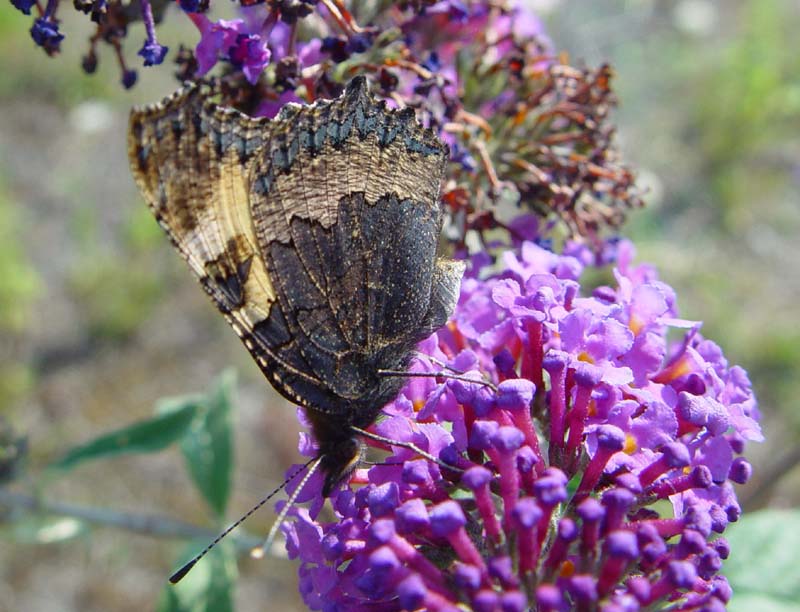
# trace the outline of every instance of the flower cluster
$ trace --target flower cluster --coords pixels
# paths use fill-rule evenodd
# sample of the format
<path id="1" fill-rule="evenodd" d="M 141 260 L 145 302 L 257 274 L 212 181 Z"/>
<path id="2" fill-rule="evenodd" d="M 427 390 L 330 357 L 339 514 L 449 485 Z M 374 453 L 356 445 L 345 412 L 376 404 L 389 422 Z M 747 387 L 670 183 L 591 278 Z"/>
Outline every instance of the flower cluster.
<path id="1" fill-rule="evenodd" d="M 478 611 L 645 610 L 672 606 L 681 610 L 723 610 L 731 592 L 718 570 L 729 551 L 721 532 L 740 514 L 732 484 L 747 481 L 751 467 L 741 455 L 746 440 L 761 440 L 758 411 L 745 371 L 727 363 L 718 346 L 699 335 L 698 324 L 677 318 L 674 293 L 648 266 L 632 266 L 632 248 L 626 241 L 609 246 L 616 260 L 615 283 L 582 295 L 579 279 L 585 266 L 598 257 L 577 246 L 559 256 L 529 241 L 519 248 L 505 252 L 502 273 L 491 274 L 475 259 L 451 323 L 420 345 L 411 371 L 429 376 L 414 376 L 371 431 L 390 439 L 413 444 L 440 459 L 438 464 L 398 446 L 385 462 L 356 472 L 349 485 L 330 496 L 336 520 L 319 519 L 323 500 L 312 483 L 302 496 L 315 499 L 310 509 L 293 508 L 294 522 L 284 526 L 291 558 L 300 558 L 301 591 L 309 607 L 320 610 L 455 610 L 460 605 Z M 667 342 L 668 330 L 680 331 L 678 343 Z M 300 451 L 315 453 L 305 437 Z"/>
<path id="2" fill-rule="evenodd" d="M 170 9 L 168 0 L 146 0 L 128 5 L 119 0 L 75 0 L 74 5 L 97 24 L 82 65 L 87 72 L 96 71 L 99 44 L 110 44 L 120 64 L 123 86 L 133 87 L 139 75 L 126 62 L 123 43 L 138 21 L 143 22 L 145 39 L 138 53 L 145 67 L 163 64 L 169 50 L 156 39 L 156 24 L 168 16 L 182 16 L 194 23 L 200 40 L 180 48 L 175 56 L 180 80 L 207 78 L 218 86 L 222 102 L 255 116 L 274 116 L 285 103 L 336 97 L 349 79 L 358 74 L 369 74 L 376 92 L 392 106 L 411 106 L 421 121 L 437 130 L 451 148 L 451 162 L 443 195 L 449 211 L 448 237 L 456 249 L 464 247 L 471 233 L 487 244 L 486 234 L 512 233 L 506 221 L 517 215 L 520 207 L 559 223 L 563 235 L 584 237 L 600 245 L 604 227 L 619 228 L 628 209 L 642 205 L 632 174 L 621 161 L 612 141 L 613 128 L 607 117 L 615 102 L 608 65 L 595 70 L 574 68 L 555 53 L 538 18 L 515 0 L 424 0 L 347 4 L 342 0 L 242 0 L 235 18 L 212 21 L 207 15 L 210 1 L 182 0 Z M 31 30 L 34 41 L 50 54 L 57 52 L 63 39 L 56 15 L 60 0 L 48 0 L 45 8 L 31 0 L 11 0 L 17 8 L 29 15 L 34 7 L 39 14 Z"/>

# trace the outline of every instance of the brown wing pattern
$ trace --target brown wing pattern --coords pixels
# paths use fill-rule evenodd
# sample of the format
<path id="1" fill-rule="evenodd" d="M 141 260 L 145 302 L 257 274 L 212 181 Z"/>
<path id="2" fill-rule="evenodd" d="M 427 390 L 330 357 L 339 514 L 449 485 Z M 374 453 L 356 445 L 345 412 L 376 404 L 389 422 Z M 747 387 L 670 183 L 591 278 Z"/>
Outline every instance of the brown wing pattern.
<path id="1" fill-rule="evenodd" d="M 400 381 L 377 376 L 378 369 L 403 367 L 414 345 L 444 323 L 454 305 L 463 266 L 435 257 L 442 217 L 437 194 L 448 152 L 433 133 L 418 126 L 411 111 L 390 111 L 369 96 L 364 78 L 356 78 L 339 99 L 307 106 L 288 105 L 275 120 L 256 120 L 209 103 L 201 87 L 189 86 L 160 105 L 132 112 L 129 151 L 134 176 L 158 220 L 277 390 L 292 400 L 324 413 L 349 414 L 350 422 L 367 419 L 396 394 Z"/>
<path id="2" fill-rule="evenodd" d="M 232 110 L 219 108 L 205 101 L 208 94 L 199 85 L 188 85 L 160 104 L 133 111 L 131 116 L 129 134 L 129 156 L 134 177 L 157 220 L 199 279 L 203 287 L 243 341 L 265 373 L 271 370 L 277 356 L 269 354 L 259 342 L 251 338 L 252 328 L 269 316 L 270 308 L 276 297 L 265 263 L 259 252 L 249 209 L 249 170 L 255 155 L 269 138 L 270 121 L 252 119 Z"/>

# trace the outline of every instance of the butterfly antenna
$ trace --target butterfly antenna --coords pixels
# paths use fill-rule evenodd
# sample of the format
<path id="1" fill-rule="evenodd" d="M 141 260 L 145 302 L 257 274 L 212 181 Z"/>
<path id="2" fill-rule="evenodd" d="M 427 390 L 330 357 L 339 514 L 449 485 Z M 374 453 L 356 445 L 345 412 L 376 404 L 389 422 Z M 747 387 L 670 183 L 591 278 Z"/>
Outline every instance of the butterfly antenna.
<path id="1" fill-rule="evenodd" d="M 306 466 L 311 466 L 295 490 L 291 495 L 282 509 L 272 526 L 266 538 L 261 546 L 252 549 L 250 553 L 252 557 L 258 559 L 263 558 L 268 550 L 270 550 L 279 528 L 283 523 L 294 504 L 307 483 L 318 468 L 324 456 L 323 454 L 307 463 Z"/>
<path id="2" fill-rule="evenodd" d="M 423 450 L 413 443 L 395 440 L 381 436 L 355 426 L 350 425 L 350 429 L 356 433 L 369 439 L 393 446 L 405 448 L 420 455 L 426 459 L 446 469 L 458 472 L 465 472 L 461 468 L 445 462 L 431 454 Z"/>
<path id="3" fill-rule="evenodd" d="M 462 374 L 455 374 L 443 371 L 435 372 L 410 372 L 406 371 L 381 369 L 376 373 L 380 376 L 390 377 L 419 378 L 437 378 L 437 377 L 471 383 L 479 384 L 490 388 L 495 391 L 497 390 L 496 386 L 492 383 L 488 381 L 469 377 Z"/>
<path id="4" fill-rule="evenodd" d="M 169 582 L 176 585 L 194 566 L 204 556 L 232 531 L 258 510 L 277 493 L 315 461 L 319 462 L 319 459 L 315 458 L 310 460 L 284 480 L 282 484 L 260 501 L 247 512 L 215 538 L 205 549 L 184 565 L 169 578 Z M 308 478 L 308 474 L 301 483 L 301 488 Z M 316 464 L 312 469 L 316 469 Z"/>

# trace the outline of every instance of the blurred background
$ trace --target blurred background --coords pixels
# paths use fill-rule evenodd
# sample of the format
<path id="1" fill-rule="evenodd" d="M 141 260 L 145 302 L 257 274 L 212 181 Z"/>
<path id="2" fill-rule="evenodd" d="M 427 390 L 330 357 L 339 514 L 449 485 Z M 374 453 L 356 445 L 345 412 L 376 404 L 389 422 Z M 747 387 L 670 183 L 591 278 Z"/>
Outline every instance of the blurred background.
<path id="1" fill-rule="evenodd" d="M 30 19 L 5 2 L 0 5 L 0 311 L 0 417 L 28 442 L 27 478 L 32 479 L 70 447 L 153 414 L 158 398 L 203 391 L 230 364 L 239 372 L 234 414 L 236 458 L 228 516 L 237 517 L 281 481 L 284 469 L 297 460 L 295 412 L 270 387 L 162 235 L 139 196 L 128 171 L 125 139 L 130 105 L 156 101 L 176 88 L 168 70 L 139 69 L 139 83 L 127 93 L 118 84 L 119 72 L 106 48 L 95 76 L 84 76 L 79 64 L 90 29 L 86 19 L 65 9 L 63 54 L 50 59 L 29 40 Z M 657 264 L 662 278 L 676 288 L 683 317 L 704 320 L 703 334 L 719 343 L 730 361 L 747 368 L 760 401 L 768 443 L 748 448 L 755 476 L 739 493 L 744 510 L 796 507 L 800 501 L 800 304 L 800 55 L 797 42 L 800 6 L 795 0 L 597 0 L 535 0 L 556 49 L 568 52 L 573 64 L 612 63 L 620 105 L 615 115 L 620 146 L 649 192 L 647 209 L 632 214 L 625 232 L 638 246 L 639 260 Z M 185 540 L 141 535 L 79 523 L 14 520 L 0 526 L 0 611 L 153 610 L 166 579 L 185 550 Z M 115 512 L 167 516 L 216 530 L 176 448 L 162 452 L 89 463 L 61 478 L 34 482 L 48 500 Z M 301 610 L 293 562 L 279 559 L 243 562 L 235 596 L 238 610 Z M 197 38 L 188 20 L 168 20 L 158 38 L 172 48 Z M 266 509 L 248 521 L 247 532 L 265 535 L 275 514 Z M 133 48 L 127 48 L 130 63 L 138 65 Z M 130 35 L 129 44 L 144 38 L 143 32 Z"/>

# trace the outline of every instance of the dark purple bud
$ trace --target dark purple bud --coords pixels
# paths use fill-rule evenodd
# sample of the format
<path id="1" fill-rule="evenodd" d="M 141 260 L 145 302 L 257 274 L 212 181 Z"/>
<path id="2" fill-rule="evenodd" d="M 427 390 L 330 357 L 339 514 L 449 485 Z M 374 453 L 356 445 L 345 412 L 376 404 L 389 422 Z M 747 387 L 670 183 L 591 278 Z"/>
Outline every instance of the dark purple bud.
<path id="1" fill-rule="evenodd" d="M 520 591 L 509 591 L 501 594 L 500 608 L 502 612 L 523 612 L 528 609 L 528 601 L 526 596 Z"/>
<path id="2" fill-rule="evenodd" d="M 168 47 L 161 45 L 154 41 L 152 42 L 145 41 L 143 47 L 139 50 L 138 55 L 144 58 L 144 65 L 149 66 L 158 65 L 162 63 L 168 51 Z"/>
<path id="3" fill-rule="evenodd" d="M 578 362 L 575 367 L 574 379 L 577 384 L 583 387 L 592 388 L 598 384 L 602 378 L 603 371 L 601 368 L 585 362 Z"/>
<path id="4" fill-rule="evenodd" d="M 34 6 L 35 2 L 34 0 L 11 0 L 12 5 L 26 15 L 30 15 L 30 9 Z"/>
<path id="5" fill-rule="evenodd" d="M 566 605 L 561 590 L 553 584 L 544 584 L 537 587 L 536 592 L 536 600 L 540 610 L 543 612 L 554 612 L 562 610 L 566 610 Z"/>
<path id="6" fill-rule="evenodd" d="M 396 482 L 389 482 L 372 488 L 369 493 L 367 499 L 367 504 L 373 517 L 381 517 L 390 514 L 399 504 L 399 488 Z"/>
<path id="7" fill-rule="evenodd" d="M 726 510 L 715 504 L 710 509 L 708 513 L 710 520 L 710 530 L 716 533 L 723 533 L 729 522 L 729 515 Z"/>
<path id="8" fill-rule="evenodd" d="M 744 452 L 745 446 L 745 440 L 739 435 L 735 433 L 728 436 L 728 441 L 730 445 L 732 451 L 736 454 L 740 454 Z"/>
<path id="9" fill-rule="evenodd" d="M 414 573 L 406 577 L 398 584 L 397 589 L 398 596 L 401 607 L 406 610 L 413 610 L 421 608 L 424 602 L 428 590 L 423 580 L 418 574 Z"/>
<path id="10" fill-rule="evenodd" d="M 195 13 L 204 11 L 202 4 L 203 4 L 202 0 L 179 0 L 179 4 L 182 10 L 188 13 Z"/>
<path id="11" fill-rule="evenodd" d="M 599 447 L 609 451 L 616 452 L 624 448 L 626 438 L 623 430 L 616 426 L 607 424 L 602 424 L 597 429 L 597 440 Z"/>
<path id="12" fill-rule="evenodd" d="M 724 602 L 712 597 L 705 602 L 702 608 L 699 609 L 703 612 L 726 612 L 728 608 L 727 607 Z"/>
<path id="13" fill-rule="evenodd" d="M 137 74 L 135 70 L 124 70 L 121 82 L 125 89 L 129 89 L 134 86 L 137 80 Z"/>
<path id="14" fill-rule="evenodd" d="M 604 547 L 606 554 L 613 557 L 620 557 L 629 560 L 636 558 L 639 554 L 637 542 L 636 534 L 627 530 L 618 530 L 610 533 L 605 540 Z"/>
<path id="15" fill-rule="evenodd" d="M 479 588 L 481 583 L 481 573 L 478 567 L 458 562 L 456 562 L 454 573 L 455 583 L 461 588 L 466 590 L 473 591 Z"/>
<path id="16" fill-rule="evenodd" d="M 65 38 L 58 30 L 58 24 L 44 17 L 40 17 L 35 20 L 30 32 L 33 39 L 36 44 L 44 48 L 48 54 L 53 53 L 58 51 L 60 46 L 60 41 Z"/>
<path id="17" fill-rule="evenodd" d="M 712 545 L 722 559 L 727 559 L 730 554 L 730 547 L 729 543 L 726 538 L 720 537 L 712 541 Z"/>
<path id="18" fill-rule="evenodd" d="M 420 460 L 408 461 L 404 463 L 402 471 L 402 480 L 407 483 L 421 485 L 428 483 L 432 480 L 429 467 L 427 460 L 419 459 Z"/>
<path id="19" fill-rule="evenodd" d="M 700 465 L 693 468 L 690 474 L 691 483 L 694 488 L 702 488 L 704 489 L 710 487 L 713 483 L 713 478 L 710 469 L 704 465 Z"/>
<path id="20" fill-rule="evenodd" d="M 433 507 L 430 513 L 431 528 L 434 534 L 438 536 L 447 536 L 461 528 L 466 524 L 466 518 L 458 502 L 452 500 L 448 500 Z"/>
<path id="21" fill-rule="evenodd" d="M 329 561 L 335 560 L 344 551 L 345 545 L 335 532 L 328 532 L 323 538 L 321 542 L 321 547 L 324 558 Z"/>
<path id="22" fill-rule="evenodd" d="M 498 450 L 504 452 L 510 452 L 516 450 L 521 447 L 525 439 L 524 433 L 516 427 L 510 426 L 502 426 L 492 436 L 491 441 L 493 446 Z"/>
<path id="23" fill-rule="evenodd" d="M 705 551 L 699 558 L 697 565 L 698 572 L 704 580 L 708 580 L 714 576 L 722 567 L 722 560 L 715 550 L 710 549 Z"/>
<path id="24" fill-rule="evenodd" d="M 493 361 L 499 372 L 505 375 L 510 375 L 514 373 L 514 368 L 516 361 L 510 351 L 506 348 L 503 348 L 498 354 L 493 357 Z"/>
<path id="25" fill-rule="evenodd" d="M 700 506 L 700 504 L 693 504 L 686 507 L 684 511 L 684 517 L 685 526 L 700 532 L 706 537 L 711 533 L 712 527 L 712 521 L 709 509 Z"/>
<path id="26" fill-rule="evenodd" d="M 666 574 L 669 581 L 675 588 L 686 589 L 690 589 L 693 585 L 697 577 L 696 569 L 692 563 L 685 561 L 673 561 L 668 564 Z"/>
<path id="27" fill-rule="evenodd" d="M 440 451 L 439 458 L 444 462 L 451 465 L 458 465 L 462 459 L 461 454 L 458 448 L 455 443 L 451 443 Z"/>
<path id="28" fill-rule="evenodd" d="M 369 567 L 374 571 L 383 574 L 388 573 L 401 566 L 401 563 L 392 549 L 388 546 L 381 546 L 371 553 L 369 557 Z"/>
<path id="29" fill-rule="evenodd" d="M 568 493 L 566 488 L 566 484 L 561 478 L 550 476 L 543 476 L 535 481 L 534 486 L 534 493 L 537 499 L 542 505 L 551 507 L 556 505 L 567 499 Z"/>
<path id="30" fill-rule="evenodd" d="M 639 478 L 634 474 L 630 472 L 625 472 L 615 477 L 615 484 L 620 487 L 628 490 L 635 494 L 639 494 L 643 491 Z"/>
<path id="31" fill-rule="evenodd" d="M 504 588 L 514 587 L 517 583 L 513 563 L 511 557 L 506 555 L 491 557 L 488 563 L 489 575 L 500 582 Z"/>
<path id="32" fill-rule="evenodd" d="M 512 516 L 520 527 L 524 529 L 530 529 L 534 527 L 542 517 L 543 513 L 533 498 L 522 498 L 516 503 L 512 512 Z"/>
<path id="33" fill-rule="evenodd" d="M 418 498 L 412 498 L 400 506 L 395 513 L 395 517 L 397 528 L 400 532 L 406 534 L 416 532 L 429 526 L 430 522 L 426 506 L 422 499 Z"/>
<path id="34" fill-rule="evenodd" d="M 499 596 L 492 590 L 485 589 L 478 592 L 472 600 L 472 607 L 475 612 L 496 612 L 499 607 Z"/>
<path id="35" fill-rule="evenodd" d="M 671 442 L 666 444 L 660 449 L 663 454 L 664 459 L 671 468 L 681 468 L 689 465 L 691 460 L 687 447 L 683 444 L 679 442 Z"/>
<path id="36" fill-rule="evenodd" d="M 598 596 L 597 589 L 596 580 L 594 576 L 582 574 L 584 575 L 575 575 L 568 579 L 567 584 L 567 589 L 579 606 L 588 606 L 597 600 Z"/>
<path id="37" fill-rule="evenodd" d="M 626 583 L 627 588 L 640 603 L 649 601 L 651 594 L 651 585 L 648 579 L 642 576 L 636 576 L 629 579 Z"/>
<path id="38" fill-rule="evenodd" d="M 732 596 L 732 590 L 725 576 L 721 575 L 717 575 L 712 580 L 712 594 L 724 603 L 729 602 Z"/>
<path id="39" fill-rule="evenodd" d="M 518 451 L 516 456 L 518 469 L 522 473 L 529 473 L 539 461 L 539 459 L 534 451 L 528 446 L 522 446 Z"/>
<path id="40" fill-rule="evenodd" d="M 563 351 L 555 350 L 549 350 L 543 360 L 543 368 L 552 375 L 555 372 L 563 370 L 570 361 L 569 354 Z"/>
<path id="41" fill-rule="evenodd" d="M 643 558 L 649 562 L 654 563 L 662 557 L 667 551 L 666 543 L 653 524 L 644 523 L 637 529 L 637 540 Z"/>
<path id="42" fill-rule="evenodd" d="M 470 468 L 463 474 L 461 483 L 473 491 L 484 486 L 490 482 L 492 478 L 492 472 L 483 466 L 477 466 Z"/>
<path id="43" fill-rule="evenodd" d="M 384 544 L 388 543 L 396 534 L 395 522 L 391 519 L 380 519 L 373 522 L 370 528 L 370 536 L 376 543 Z"/>
<path id="44" fill-rule="evenodd" d="M 551 478 L 555 479 L 565 485 L 569 482 L 569 479 L 564 472 L 560 469 L 556 467 L 549 467 L 542 471 L 541 477 Z"/>
<path id="45" fill-rule="evenodd" d="M 737 522 L 741 514 L 741 508 L 735 500 L 725 506 L 724 510 L 728 522 Z"/>
<path id="46" fill-rule="evenodd" d="M 496 405 L 500 408 L 510 410 L 528 410 L 534 396 L 536 388 L 534 383 L 525 379 L 510 379 L 502 382 L 497 386 Z"/>
<path id="47" fill-rule="evenodd" d="M 606 508 L 608 510 L 614 510 L 625 511 L 635 502 L 635 495 L 626 489 L 618 488 L 612 488 L 605 492 L 602 497 L 602 503 Z"/>
<path id="48" fill-rule="evenodd" d="M 706 385 L 702 378 L 697 373 L 692 373 L 687 378 L 682 390 L 693 395 L 700 396 L 704 395 L 706 391 Z"/>
<path id="49" fill-rule="evenodd" d="M 362 53 L 368 50 L 372 44 L 372 36 L 368 32 L 351 35 L 348 41 L 347 48 L 350 53 Z"/>
<path id="50" fill-rule="evenodd" d="M 97 57 L 94 51 L 90 50 L 88 54 L 83 57 L 81 62 L 82 68 L 87 74 L 92 74 L 96 71 L 98 62 Z"/>
<path id="51" fill-rule="evenodd" d="M 558 522 L 557 533 L 557 537 L 562 540 L 569 542 L 575 539 L 578 534 L 578 530 L 577 526 L 573 520 L 569 518 L 563 518 Z"/>
<path id="52" fill-rule="evenodd" d="M 469 446 L 477 450 L 486 450 L 492 448 L 492 438 L 499 428 L 499 424 L 495 421 L 480 421 L 475 421 L 469 435 Z"/>
<path id="53" fill-rule="evenodd" d="M 748 482 L 752 475 L 752 466 L 747 460 L 742 457 L 738 457 L 733 460 L 730 468 L 728 476 L 729 479 L 738 484 L 744 484 Z"/>
<path id="54" fill-rule="evenodd" d="M 577 510 L 578 516 L 586 522 L 596 522 L 602 519 L 605 514 L 605 509 L 601 503 L 594 498 L 588 498 L 579 504 Z"/>

